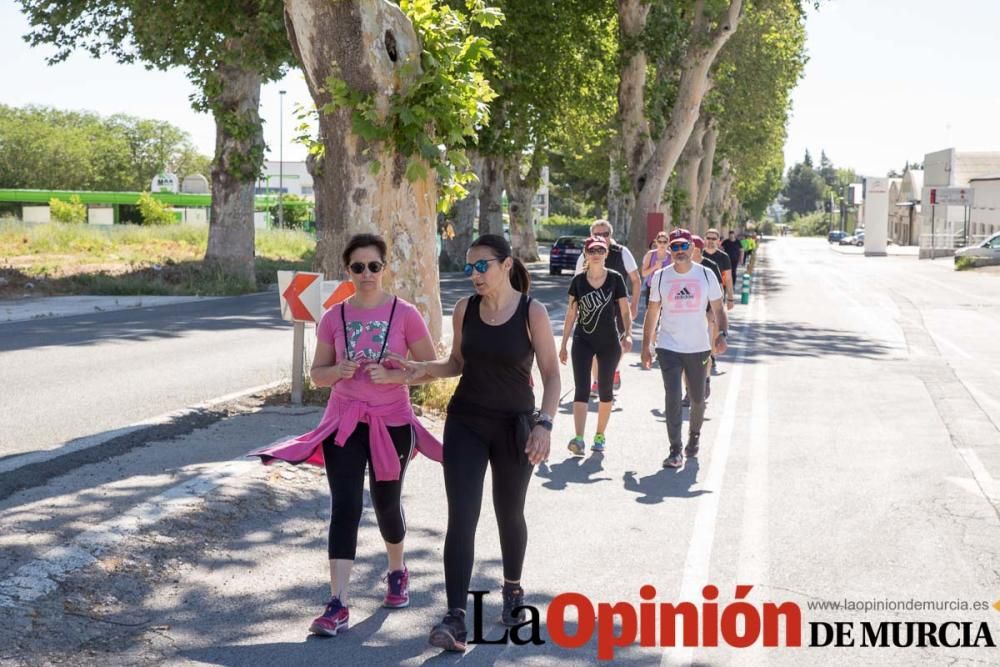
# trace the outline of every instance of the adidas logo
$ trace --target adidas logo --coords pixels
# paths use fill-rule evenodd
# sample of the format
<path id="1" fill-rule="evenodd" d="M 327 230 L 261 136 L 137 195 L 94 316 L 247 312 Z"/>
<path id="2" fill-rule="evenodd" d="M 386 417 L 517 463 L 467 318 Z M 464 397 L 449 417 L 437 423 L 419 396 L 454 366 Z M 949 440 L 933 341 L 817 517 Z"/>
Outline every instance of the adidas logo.
<path id="1" fill-rule="evenodd" d="M 688 290 L 686 286 L 677 293 L 676 298 L 682 299 L 686 299 L 693 298 L 693 294 Z"/>

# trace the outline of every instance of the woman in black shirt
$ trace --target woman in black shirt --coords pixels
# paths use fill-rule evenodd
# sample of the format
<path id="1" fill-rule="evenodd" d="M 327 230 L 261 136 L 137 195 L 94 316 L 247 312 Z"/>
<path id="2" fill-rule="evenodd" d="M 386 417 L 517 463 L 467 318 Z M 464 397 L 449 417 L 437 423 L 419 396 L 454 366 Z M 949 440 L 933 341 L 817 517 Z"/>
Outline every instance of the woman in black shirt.
<path id="1" fill-rule="evenodd" d="M 534 465 L 548 458 L 552 419 L 560 394 L 560 376 L 550 321 L 545 306 L 527 295 L 531 277 L 522 263 L 513 257 L 509 243 L 499 235 L 483 235 L 473 243 L 467 254 L 466 276 L 470 277 L 476 294 L 459 300 L 453 312 L 453 344 L 449 358 L 433 362 L 414 362 L 397 358 L 410 372 L 410 379 L 462 376 L 448 408 L 444 432 L 443 466 L 448 507 L 448 523 L 444 549 L 445 579 L 448 611 L 443 620 L 433 628 L 428 641 L 435 647 L 464 652 L 466 639 L 465 610 L 474 562 L 475 533 L 482 502 L 484 479 L 488 465 L 492 473 L 493 503 L 498 525 L 504 576 L 502 623 L 511 626 L 524 622 L 523 591 L 520 582 L 527 542 L 527 528 L 524 515 L 526 493 Z M 530 368 L 537 359 L 544 389 L 541 410 L 536 416 Z"/>
<path id="2" fill-rule="evenodd" d="M 561 363 L 566 364 L 568 358 L 567 343 L 571 330 L 573 334 L 572 360 L 575 388 L 573 409 L 575 434 L 567 446 L 575 456 L 582 456 L 587 448 L 584 438 L 590 391 L 590 371 L 593 359 L 597 357 L 599 402 L 597 427 L 592 448 L 593 452 L 603 452 L 606 445 L 605 433 L 613 403 L 613 375 L 622 354 L 630 350 L 632 342 L 630 309 L 624 279 L 621 274 L 605 267 L 608 248 L 607 241 L 600 237 L 590 237 L 585 243 L 586 271 L 575 276 L 569 288 L 570 297 L 559 356 Z M 619 326 L 616 310 L 620 313 L 623 326 Z"/>

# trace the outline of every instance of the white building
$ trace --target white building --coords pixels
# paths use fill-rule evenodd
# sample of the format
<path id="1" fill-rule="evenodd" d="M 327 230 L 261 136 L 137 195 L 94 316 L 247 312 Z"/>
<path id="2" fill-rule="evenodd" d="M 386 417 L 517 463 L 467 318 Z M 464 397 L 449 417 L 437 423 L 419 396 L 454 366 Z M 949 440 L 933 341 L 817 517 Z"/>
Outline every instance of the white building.
<path id="1" fill-rule="evenodd" d="M 926 154 L 924 162 L 924 180 L 921 197 L 922 205 L 922 215 L 920 241 L 920 258 L 952 255 L 955 248 L 966 244 L 966 226 L 970 212 L 963 206 L 930 205 L 930 190 L 934 188 L 951 187 L 970 187 L 972 179 L 1000 173 L 1000 152 L 964 152 L 952 148 Z"/>
<path id="2" fill-rule="evenodd" d="M 1000 171 L 994 174 L 975 177 L 970 179 L 970 184 L 974 191 L 974 201 L 970 211 L 970 224 L 968 245 L 982 241 L 995 233 L 1000 232 Z"/>
<path id="3" fill-rule="evenodd" d="M 314 191 L 313 180 L 307 169 L 305 161 L 297 162 L 289 162 L 265 161 L 262 176 L 258 181 L 256 188 L 256 194 L 277 194 L 279 190 L 286 194 L 292 194 L 304 197 L 310 201 L 314 201 Z"/>

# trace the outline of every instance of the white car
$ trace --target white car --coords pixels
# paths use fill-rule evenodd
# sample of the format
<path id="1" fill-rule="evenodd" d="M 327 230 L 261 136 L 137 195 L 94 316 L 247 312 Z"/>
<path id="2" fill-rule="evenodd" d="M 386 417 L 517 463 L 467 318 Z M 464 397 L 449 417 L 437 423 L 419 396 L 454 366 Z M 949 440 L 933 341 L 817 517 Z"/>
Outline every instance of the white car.
<path id="1" fill-rule="evenodd" d="M 991 257 L 1000 258 L 1000 231 L 979 244 L 973 245 L 955 250 L 955 257 Z"/>

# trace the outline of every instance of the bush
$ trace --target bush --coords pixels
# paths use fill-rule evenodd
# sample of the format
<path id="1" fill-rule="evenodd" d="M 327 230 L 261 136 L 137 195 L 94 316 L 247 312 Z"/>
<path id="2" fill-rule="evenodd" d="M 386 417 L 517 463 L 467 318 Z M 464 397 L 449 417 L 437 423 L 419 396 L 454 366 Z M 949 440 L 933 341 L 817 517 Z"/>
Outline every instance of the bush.
<path id="1" fill-rule="evenodd" d="M 789 222 L 795 235 L 800 237 L 815 236 L 826 236 L 828 232 L 828 219 L 827 214 L 821 211 L 817 211 L 796 217 Z"/>
<path id="2" fill-rule="evenodd" d="M 144 225 L 167 225 L 176 224 L 178 221 L 170 207 L 156 199 L 148 192 L 144 192 L 140 195 L 138 207 Z"/>
<path id="3" fill-rule="evenodd" d="M 310 219 L 312 205 L 306 198 L 292 194 L 285 194 L 282 198 L 283 217 L 284 229 L 291 229 L 304 230 Z M 277 203 L 269 208 L 271 218 L 272 228 L 281 228 L 279 224 L 279 208 Z"/>
<path id="4" fill-rule="evenodd" d="M 962 271 L 976 268 L 977 263 L 975 257 L 961 256 L 955 258 L 954 262 L 956 271 Z"/>
<path id="5" fill-rule="evenodd" d="M 87 218 L 87 209 L 86 205 L 82 203 L 78 195 L 72 195 L 68 202 L 55 198 L 50 199 L 50 216 L 53 221 L 64 223 L 81 224 L 86 222 Z"/>
<path id="6" fill-rule="evenodd" d="M 570 235 L 579 236 L 588 236 L 593 218 L 573 217 L 555 214 L 537 224 L 536 236 L 539 241 L 553 241 L 560 236 Z"/>

